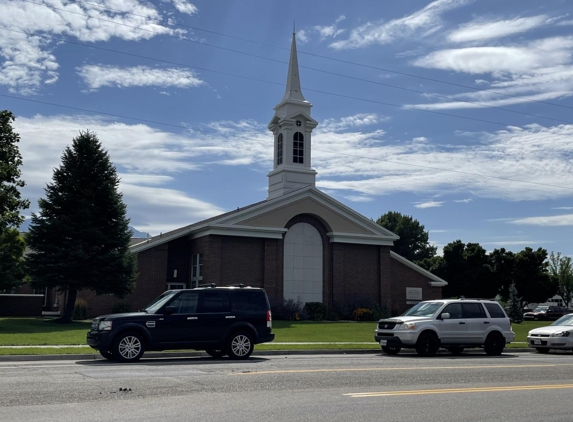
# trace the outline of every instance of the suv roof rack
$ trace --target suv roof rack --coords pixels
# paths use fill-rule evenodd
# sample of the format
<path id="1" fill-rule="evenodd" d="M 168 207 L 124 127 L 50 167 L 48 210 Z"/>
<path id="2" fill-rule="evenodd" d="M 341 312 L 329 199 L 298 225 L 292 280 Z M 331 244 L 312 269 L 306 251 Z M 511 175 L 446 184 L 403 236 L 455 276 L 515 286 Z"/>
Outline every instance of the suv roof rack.
<path id="1" fill-rule="evenodd" d="M 237 283 L 235 284 L 231 284 L 224 286 L 227 287 L 238 287 L 240 288 L 249 287 L 244 285 L 246 284 L 241 283 Z"/>
<path id="2" fill-rule="evenodd" d="M 210 283 L 208 284 L 201 284 L 197 287 L 206 287 L 213 288 L 217 287 L 215 283 Z"/>

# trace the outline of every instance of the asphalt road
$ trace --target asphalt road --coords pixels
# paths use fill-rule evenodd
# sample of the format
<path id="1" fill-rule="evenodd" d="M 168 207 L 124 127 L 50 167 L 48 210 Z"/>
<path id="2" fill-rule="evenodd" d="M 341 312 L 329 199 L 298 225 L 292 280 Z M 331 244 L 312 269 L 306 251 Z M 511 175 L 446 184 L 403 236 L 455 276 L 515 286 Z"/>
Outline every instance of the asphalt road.
<path id="1" fill-rule="evenodd" d="M 262 356 L 243 362 L 209 358 L 145 359 L 135 364 L 118 364 L 103 360 L 0 362 L 0 421 L 55 421 L 62 422 L 75 421 L 300 421 L 464 421 L 569 422 L 573 420 L 573 356 L 572 352 L 546 355 L 531 353 L 506 354 L 500 357 L 488 357 L 478 351 L 457 357 L 442 355 L 432 358 L 420 358 L 413 354 L 390 356 L 379 354 Z"/>

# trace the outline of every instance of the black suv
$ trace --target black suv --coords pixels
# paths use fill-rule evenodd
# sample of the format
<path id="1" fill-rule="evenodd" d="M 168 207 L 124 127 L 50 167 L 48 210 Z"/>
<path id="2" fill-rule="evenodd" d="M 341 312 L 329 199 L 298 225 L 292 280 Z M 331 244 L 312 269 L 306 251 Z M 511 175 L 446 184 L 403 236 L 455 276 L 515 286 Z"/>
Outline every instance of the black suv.
<path id="1" fill-rule="evenodd" d="M 267 294 L 263 289 L 242 286 L 220 287 L 212 286 L 185 290 L 171 290 L 165 292 L 144 309 L 138 312 L 106 315 L 95 318 L 87 335 L 87 344 L 98 351 L 107 359 L 125 362 L 133 362 L 139 360 L 145 351 L 184 349 L 204 350 L 213 357 L 221 357 L 227 355 L 233 359 L 247 359 L 253 351 L 255 344 L 273 341 L 275 336 L 272 332 L 272 316 Z"/>

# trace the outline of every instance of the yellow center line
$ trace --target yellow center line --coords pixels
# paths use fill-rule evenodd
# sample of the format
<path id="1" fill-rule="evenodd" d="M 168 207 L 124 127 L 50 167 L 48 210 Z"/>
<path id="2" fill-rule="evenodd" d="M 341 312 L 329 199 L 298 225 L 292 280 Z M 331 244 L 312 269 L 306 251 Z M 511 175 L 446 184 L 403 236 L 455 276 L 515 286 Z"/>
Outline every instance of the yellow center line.
<path id="1" fill-rule="evenodd" d="M 535 385 L 515 386 L 493 387 L 456 388 L 448 389 L 413 390 L 391 391 L 356 393 L 348 393 L 343 395 L 354 398 L 371 397 L 403 396 L 412 395 L 448 394 L 463 393 L 494 392 L 505 391 L 549 390 L 550 389 L 569 389 L 573 388 L 573 384 L 557 384 L 553 385 Z"/>
<path id="2" fill-rule="evenodd" d="M 431 370 L 444 370 L 467 369 L 495 369 L 528 368 L 539 368 L 567 366 L 573 366 L 573 364 L 536 364 L 522 365 L 484 365 L 462 366 L 409 367 L 397 367 L 391 368 L 385 367 L 379 368 L 375 367 L 357 368 L 320 369 L 283 370 L 261 371 L 253 371 L 236 373 L 232 373 L 229 375 L 257 375 L 280 374 L 314 373 L 324 373 L 353 372 L 388 371 L 408 371 Z"/>

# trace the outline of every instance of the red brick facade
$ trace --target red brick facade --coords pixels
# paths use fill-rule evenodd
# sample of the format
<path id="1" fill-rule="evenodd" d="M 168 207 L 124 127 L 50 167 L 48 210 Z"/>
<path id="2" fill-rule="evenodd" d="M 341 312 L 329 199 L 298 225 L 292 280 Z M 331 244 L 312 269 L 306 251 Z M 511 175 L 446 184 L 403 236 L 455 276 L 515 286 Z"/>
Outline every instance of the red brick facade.
<path id="1" fill-rule="evenodd" d="M 139 275 L 135 291 L 123 300 L 130 302 L 132 310 L 139 309 L 167 289 L 167 283 L 172 282 L 186 283 L 186 287 L 190 287 L 191 255 L 203 254 L 202 284 L 214 283 L 218 285 L 242 284 L 266 288 L 271 303 L 281 303 L 283 298 L 283 240 L 251 237 L 208 235 L 194 239 L 183 237 L 138 253 L 138 269 Z M 321 221 L 309 215 L 300 215 L 290 220 L 286 227 L 302 222 L 313 225 L 319 232 L 323 240 L 323 302 L 330 308 L 362 303 L 378 303 L 388 308 L 393 315 L 399 314 L 411 306 L 406 303 L 406 287 L 422 287 L 423 299 L 441 298 L 441 287 L 431 287 L 429 278 L 391 257 L 389 246 L 368 245 L 347 243 L 332 243 L 327 235 L 328 229 Z M 119 300 L 112 296 L 96 296 L 88 292 L 81 292 L 79 296 L 88 302 L 89 316 L 95 316 L 111 312 L 113 305 Z"/>

